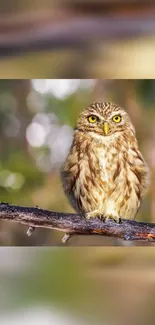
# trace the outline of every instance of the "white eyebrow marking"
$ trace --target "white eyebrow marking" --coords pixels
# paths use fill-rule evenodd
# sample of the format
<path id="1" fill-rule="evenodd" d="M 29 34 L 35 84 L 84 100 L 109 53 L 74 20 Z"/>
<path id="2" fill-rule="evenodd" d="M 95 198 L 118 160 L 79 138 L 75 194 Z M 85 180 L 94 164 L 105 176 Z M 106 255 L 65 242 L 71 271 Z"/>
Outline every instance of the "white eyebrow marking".
<path id="1" fill-rule="evenodd" d="M 117 115 L 119 115 L 123 116 L 127 114 L 123 111 L 114 111 L 116 112 L 112 112 L 111 116 L 110 114 L 110 118 L 111 118 Z"/>

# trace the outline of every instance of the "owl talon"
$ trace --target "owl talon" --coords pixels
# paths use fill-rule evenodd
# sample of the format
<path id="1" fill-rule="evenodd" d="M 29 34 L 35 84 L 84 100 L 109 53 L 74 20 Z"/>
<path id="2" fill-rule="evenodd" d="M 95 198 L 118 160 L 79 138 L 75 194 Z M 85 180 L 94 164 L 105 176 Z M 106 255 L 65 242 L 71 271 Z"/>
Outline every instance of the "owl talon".
<path id="1" fill-rule="evenodd" d="M 105 217 L 105 220 L 109 220 L 110 219 L 114 221 L 118 224 L 121 223 L 121 218 L 117 216 L 109 215 Z"/>
<path id="2" fill-rule="evenodd" d="M 99 211 L 95 210 L 97 211 L 90 212 L 86 214 L 86 219 L 88 220 L 92 218 L 98 218 L 103 221 L 105 221 L 105 218 L 103 217 L 103 213 Z"/>

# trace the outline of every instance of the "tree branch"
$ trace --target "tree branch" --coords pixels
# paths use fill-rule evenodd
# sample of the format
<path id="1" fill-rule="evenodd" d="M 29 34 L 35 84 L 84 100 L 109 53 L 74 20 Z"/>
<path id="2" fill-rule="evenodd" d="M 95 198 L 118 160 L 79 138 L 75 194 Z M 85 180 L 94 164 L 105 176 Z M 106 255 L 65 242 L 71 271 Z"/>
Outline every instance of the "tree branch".
<path id="1" fill-rule="evenodd" d="M 75 48 L 83 47 L 92 43 L 100 40 L 119 39 L 141 36 L 150 36 L 155 34 L 155 25 L 154 12 L 151 14 L 140 17 L 126 17 L 118 16 L 106 17 L 108 16 L 96 17 L 91 16 L 84 17 L 78 16 L 68 20 L 69 21 L 54 22 L 49 23 L 48 26 L 36 27 L 28 31 L 22 30 L 15 32 L 7 32 L 9 33 L 0 32 L 0 57 L 6 56 L 17 55 L 31 51 L 48 50 L 64 48 L 68 47 Z"/>
<path id="2" fill-rule="evenodd" d="M 149 223 L 139 222 L 122 219 L 120 225 L 111 220 L 106 221 L 105 223 L 97 218 L 86 220 L 78 215 L 71 213 L 62 213 L 51 211 L 41 209 L 37 207 L 28 207 L 16 206 L 1 202 L 0 205 L 0 220 L 12 221 L 27 225 L 29 227 L 28 234 L 29 235 L 33 232 L 36 227 L 40 227 L 52 229 L 66 233 L 63 239 L 63 243 L 67 241 L 71 235 L 76 234 L 91 235 L 98 235 L 114 237 L 132 241 L 136 240 L 147 241 L 155 241 L 155 224 Z"/>

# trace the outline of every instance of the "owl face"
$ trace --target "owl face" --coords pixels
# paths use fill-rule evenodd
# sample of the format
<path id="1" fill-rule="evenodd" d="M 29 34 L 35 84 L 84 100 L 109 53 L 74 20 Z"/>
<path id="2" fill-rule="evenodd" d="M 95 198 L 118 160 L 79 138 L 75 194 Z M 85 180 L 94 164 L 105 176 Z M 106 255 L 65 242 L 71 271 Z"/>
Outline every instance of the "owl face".
<path id="1" fill-rule="evenodd" d="M 111 103 L 104 102 L 102 103 L 95 103 L 84 109 L 82 113 L 81 113 L 77 122 L 77 129 L 80 131 L 87 132 L 93 135 L 93 133 L 97 134 L 104 137 L 106 136 L 110 136 L 114 134 L 119 134 L 119 132 L 123 132 L 124 131 L 129 130 L 135 133 L 135 130 L 127 113 L 120 107 L 116 105 Z"/>

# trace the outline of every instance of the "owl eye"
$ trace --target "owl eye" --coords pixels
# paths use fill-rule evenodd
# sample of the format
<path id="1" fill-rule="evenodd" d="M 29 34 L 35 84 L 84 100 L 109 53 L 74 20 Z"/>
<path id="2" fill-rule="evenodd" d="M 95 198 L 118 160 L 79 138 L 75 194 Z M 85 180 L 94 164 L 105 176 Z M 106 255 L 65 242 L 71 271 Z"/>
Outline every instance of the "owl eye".
<path id="1" fill-rule="evenodd" d="M 115 123 L 119 123 L 121 120 L 121 116 L 119 115 L 115 115 L 112 119 Z"/>
<path id="2" fill-rule="evenodd" d="M 97 121 L 97 117 L 94 115 L 92 115 L 88 117 L 88 121 L 91 123 L 96 123 Z"/>

